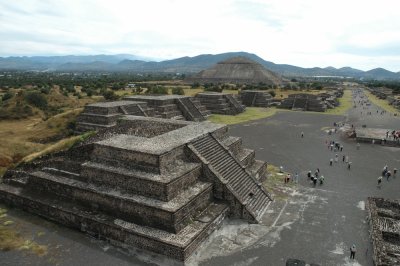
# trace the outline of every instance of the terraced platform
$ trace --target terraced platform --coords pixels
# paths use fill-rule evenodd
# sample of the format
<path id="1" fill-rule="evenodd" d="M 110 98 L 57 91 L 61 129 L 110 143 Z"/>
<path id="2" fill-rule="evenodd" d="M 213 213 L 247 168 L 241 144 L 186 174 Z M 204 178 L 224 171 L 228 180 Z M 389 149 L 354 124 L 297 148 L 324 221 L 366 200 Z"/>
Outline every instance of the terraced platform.
<path id="1" fill-rule="evenodd" d="M 255 159 L 255 152 L 242 147 L 240 138 L 227 136 L 227 127 L 223 125 L 170 120 L 137 116 L 127 116 L 118 121 L 117 125 L 101 130 L 94 136 L 67 151 L 47 156 L 7 172 L 0 186 L 0 201 L 65 225 L 104 239 L 115 245 L 141 248 L 182 261 L 186 260 L 193 252 L 219 225 L 226 216 L 243 219 L 255 223 L 259 222 L 272 199 L 260 182 L 265 176 L 266 164 Z"/>

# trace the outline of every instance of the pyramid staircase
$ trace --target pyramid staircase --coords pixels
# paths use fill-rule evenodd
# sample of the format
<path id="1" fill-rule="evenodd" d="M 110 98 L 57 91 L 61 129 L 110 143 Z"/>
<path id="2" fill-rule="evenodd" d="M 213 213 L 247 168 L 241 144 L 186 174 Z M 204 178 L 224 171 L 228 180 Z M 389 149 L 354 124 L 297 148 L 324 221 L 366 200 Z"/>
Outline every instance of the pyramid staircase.
<path id="1" fill-rule="evenodd" d="M 211 134 L 208 135 L 193 142 L 192 142 L 190 147 L 192 150 L 203 162 L 218 179 L 221 183 L 225 185 L 226 189 L 241 206 L 241 210 L 231 210 L 232 215 L 236 216 L 239 218 L 244 218 L 254 222 L 260 222 L 261 218 L 272 199 L 271 195 L 264 189 L 260 182 L 255 179 L 246 169 L 236 157 L 215 137 Z M 225 198 L 226 200 L 229 196 Z"/>

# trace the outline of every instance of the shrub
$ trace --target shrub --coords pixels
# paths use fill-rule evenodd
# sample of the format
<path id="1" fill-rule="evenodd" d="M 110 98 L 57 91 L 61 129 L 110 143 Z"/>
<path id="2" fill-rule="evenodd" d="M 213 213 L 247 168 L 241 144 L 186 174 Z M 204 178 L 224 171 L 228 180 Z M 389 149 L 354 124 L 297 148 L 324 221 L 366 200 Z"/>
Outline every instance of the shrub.
<path id="1" fill-rule="evenodd" d="M 25 99 L 28 103 L 33 105 L 41 109 L 46 109 L 48 104 L 47 100 L 41 93 L 37 92 L 30 92 L 25 95 Z"/>
<path id="2" fill-rule="evenodd" d="M 10 99 L 14 97 L 14 94 L 11 92 L 6 92 L 2 97 L 2 101 L 8 101 L 6 100 Z"/>
<path id="3" fill-rule="evenodd" d="M 275 91 L 272 90 L 268 92 L 272 97 L 275 97 L 276 95 Z"/>
<path id="4" fill-rule="evenodd" d="M 102 90 L 101 93 L 103 97 L 107 100 L 114 100 L 118 99 L 118 96 L 113 92 L 115 91 L 106 90 Z"/>
<path id="5" fill-rule="evenodd" d="M 40 90 L 41 93 L 44 94 L 49 94 L 50 90 L 50 88 L 48 87 L 42 87 Z"/>
<path id="6" fill-rule="evenodd" d="M 183 88 L 179 87 L 174 87 L 176 88 L 172 88 L 172 94 L 179 95 L 184 95 L 184 91 Z"/>
<path id="7" fill-rule="evenodd" d="M 206 88 L 205 87 L 205 91 L 214 92 L 222 92 L 223 90 L 223 88 L 221 86 L 217 85 L 212 85 L 210 86 Z"/>

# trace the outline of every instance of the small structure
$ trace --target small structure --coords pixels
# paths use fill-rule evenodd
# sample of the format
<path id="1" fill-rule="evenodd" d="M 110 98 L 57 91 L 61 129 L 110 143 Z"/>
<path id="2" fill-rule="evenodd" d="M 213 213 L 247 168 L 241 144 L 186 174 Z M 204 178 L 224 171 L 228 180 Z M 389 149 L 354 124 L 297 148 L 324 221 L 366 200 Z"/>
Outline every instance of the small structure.
<path id="1" fill-rule="evenodd" d="M 325 103 L 322 99 L 322 98 L 316 95 L 308 94 L 304 93 L 300 93 L 298 94 L 290 94 L 287 98 L 282 100 L 281 104 L 279 107 L 281 108 L 295 110 L 310 111 L 321 112 L 325 112 L 327 108 L 326 104 Z"/>
<path id="2" fill-rule="evenodd" d="M 372 240 L 373 250 L 373 257 L 374 265 L 378 266 L 395 265 L 400 265 L 400 201 L 390 200 L 379 198 L 368 198 L 366 208 L 368 212 L 370 227 L 370 235 Z"/>
<path id="3" fill-rule="evenodd" d="M 251 106 L 258 107 L 267 107 L 271 105 L 273 96 L 272 98 L 271 94 L 267 91 L 257 90 L 242 90 L 239 95 L 242 103 L 246 106 L 249 107 L 253 107 Z"/>
<path id="4" fill-rule="evenodd" d="M 371 128 L 363 127 L 358 127 L 356 128 L 355 129 L 355 133 L 357 142 L 372 143 L 384 145 L 389 146 L 400 147 L 400 138 L 395 138 L 391 133 L 394 131 L 390 129 Z M 398 136 L 400 136 L 400 129 L 399 131 L 395 131 Z"/>
<path id="5" fill-rule="evenodd" d="M 187 96 L 175 95 L 135 95 L 131 96 L 127 96 L 123 98 L 124 100 L 138 102 L 146 102 L 148 106 L 155 110 L 155 117 L 180 120 L 197 121 L 204 121 L 210 113 L 196 98 Z"/>
<path id="6" fill-rule="evenodd" d="M 8 204 L 109 241 L 115 245 L 137 247 L 182 261 L 186 260 L 196 249 L 219 225 L 226 216 L 243 219 L 256 224 L 260 221 L 272 199 L 260 182 L 265 178 L 266 163 L 256 160 L 254 151 L 242 148 L 240 138 L 227 136 L 228 126 L 222 125 L 134 116 L 124 116 L 117 125 L 99 130 L 94 136 L 66 151 L 53 154 L 38 159 L 29 164 L 21 165 L 16 169 L 7 171 L 0 186 L 0 202 Z"/>
<path id="7" fill-rule="evenodd" d="M 125 115 L 148 116 L 154 116 L 154 110 L 148 108 L 146 102 L 130 101 L 115 101 L 113 102 L 102 102 L 90 104 L 85 106 L 84 111 L 77 117 L 76 128 L 77 133 L 111 127 L 116 125 L 117 121 L 121 116 Z"/>
<path id="8" fill-rule="evenodd" d="M 78 116 L 77 121 L 76 132 L 81 133 L 87 131 L 115 126 L 118 119 L 126 115 L 132 115 L 148 117 L 166 118 L 169 119 L 195 121 L 204 121 L 210 113 L 197 99 L 193 97 L 174 95 L 139 95 L 135 96 L 126 96 L 123 101 L 103 102 L 86 105 L 84 111 Z"/>
<path id="9" fill-rule="evenodd" d="M 212 92 L 202 92 L 204 93 L 199 93 L 195 96 L 201 103 L 203 105 L 214 114 L 235 115 L 244 112 L 245 106 L 240 103 L 232 94 Z"/>

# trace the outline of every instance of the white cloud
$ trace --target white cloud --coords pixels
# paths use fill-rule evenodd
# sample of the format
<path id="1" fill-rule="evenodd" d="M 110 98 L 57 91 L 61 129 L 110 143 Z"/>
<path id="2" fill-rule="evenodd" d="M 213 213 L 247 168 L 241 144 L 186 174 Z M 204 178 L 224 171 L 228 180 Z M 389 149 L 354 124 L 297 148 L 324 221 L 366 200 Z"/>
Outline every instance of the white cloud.
<path id="1" fill-rule="evenodd" d="M 233 51 L 245 51 L 254 53 L 270 61 L 308 67 L 331 65 L 337 67 L 350 66 L 366 70 L 375 67 L 384 67 L 394 71 L 400 71 L 399 49 L 400 45 L 400 19 L 396 13 L 400 6 L 400 2 L 393 0 L 369 1 L 354 0 L 350 1 L 288 0 L 220 0 L 216 1 L 206 0 L 201 1 L 187 0 L 112 0 L 60 0 L 56 1 L 21 0 L 12 2 L 0 2 L 0 56 L 16 55 L 67 54 L 128 53 L 156 58 L 174 58 L 188 55 L 192 56 L 204 53 L 217 53 Z"/>

